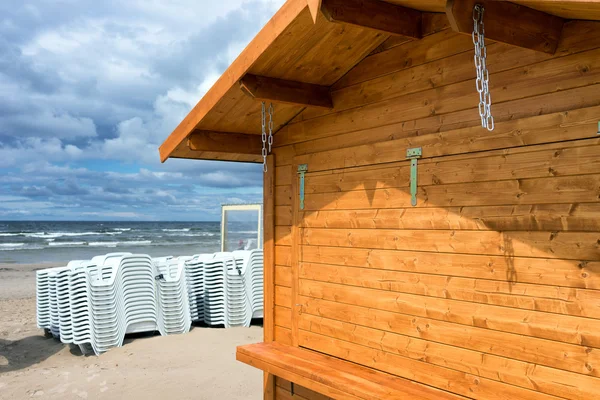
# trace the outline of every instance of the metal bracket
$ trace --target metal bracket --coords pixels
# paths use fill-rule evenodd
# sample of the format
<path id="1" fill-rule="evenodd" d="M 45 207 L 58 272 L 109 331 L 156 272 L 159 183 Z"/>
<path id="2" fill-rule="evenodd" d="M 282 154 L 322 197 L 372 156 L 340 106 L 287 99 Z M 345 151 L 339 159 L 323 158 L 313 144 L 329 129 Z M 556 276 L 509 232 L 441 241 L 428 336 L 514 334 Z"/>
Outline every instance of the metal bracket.
<path id="1" fill-rule="evenodd" d="M 299 195 L 300 197 L 300 209 L 303 210 L 305 206 L 304 202 L 305 196 L 305 174 L 308 170 L 308 165 L 306 164 L 300 164 L 302 165 L 298 165 L 298 173 L 300 177 Z"/>
<path id="2" fill-rule="evenodd" d="M 597 134 L 600 135 L 600 121 L 598 121 L 598 130 Z"/>
<path id="3" fill-rule="evenodd" d="M 418 163 L 418 159 L 422 157 L 422 148 L 417 148 L 407 149 L 406 158 L 411 160 L 411 174 L 410 178 L 411 196 L 411 203 L 414 208 L 417 204 L 418 177 L 417 169 Z"/>

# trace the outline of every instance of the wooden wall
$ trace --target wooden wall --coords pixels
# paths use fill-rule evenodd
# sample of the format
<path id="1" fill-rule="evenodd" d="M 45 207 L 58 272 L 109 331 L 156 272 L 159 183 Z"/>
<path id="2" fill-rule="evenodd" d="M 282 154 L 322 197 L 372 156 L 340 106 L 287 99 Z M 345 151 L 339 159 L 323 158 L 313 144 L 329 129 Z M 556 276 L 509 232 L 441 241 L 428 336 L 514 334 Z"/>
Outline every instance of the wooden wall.
<path id="1" fill-rule="evenodd" d="M 554 56 L 490 42 L 488 62 L 496 130 L 490 133 L 479 126 L 471 37 L 458 35 L 442 26 L 420 41 L 402 43 L 389 39 L 333 86 L 334 112 L 307 109 L 276 135 L 274 340 L 303 346 L 473 399 L 600 399 L 600 138 L 597 126 L 600 116 L 600 23 L 573 20 L 566 25 L 558 51 Z M 410 206 L 409 183 L 410 165 L 404 158 L 407 148 L 423 147 L 423 159 L 419 161 L 418 207 Z M 294 209 L 292 194 L 297 164 L 308 163 L 305 211 Z M 276 399 L 291 399 L 289 382 L 276 381 Z M 297 398 L 322 399 L 315 394 L 299 391 Z M 295 211 L 298 227 L 292 236 Z"/>

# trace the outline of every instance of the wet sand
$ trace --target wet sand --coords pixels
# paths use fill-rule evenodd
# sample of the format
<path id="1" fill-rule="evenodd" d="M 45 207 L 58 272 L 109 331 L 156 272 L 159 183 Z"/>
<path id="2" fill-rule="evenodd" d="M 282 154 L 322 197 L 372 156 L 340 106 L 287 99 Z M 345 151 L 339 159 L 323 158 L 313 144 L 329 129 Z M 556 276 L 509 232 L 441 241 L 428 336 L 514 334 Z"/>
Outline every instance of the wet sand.
<path id="1" fill-rule="evenodd" d="M 48 264 L 26 265 L 0 264 L 0 399 L 27 399 L 31 398 L 50 399 L 142 399 L 146 400 L 163 399 L 206 399 L 243 400 L 258 399 L 262 397 L 262 372 L 235 361 L 235 349 L 237 345 L 262 341 L 262 327 L 224 329 L 196 327 L 189 334 L 164 337 L 156 336 L 139 336 L 127 339 L 123 347 L 114 349 L 100 356 L 82 356 L 77 348 L 72 349 L 56 340 L 44 337 L 44 332 L 36 327 L 35 314 L 35 270 L 52 266 Z"/>

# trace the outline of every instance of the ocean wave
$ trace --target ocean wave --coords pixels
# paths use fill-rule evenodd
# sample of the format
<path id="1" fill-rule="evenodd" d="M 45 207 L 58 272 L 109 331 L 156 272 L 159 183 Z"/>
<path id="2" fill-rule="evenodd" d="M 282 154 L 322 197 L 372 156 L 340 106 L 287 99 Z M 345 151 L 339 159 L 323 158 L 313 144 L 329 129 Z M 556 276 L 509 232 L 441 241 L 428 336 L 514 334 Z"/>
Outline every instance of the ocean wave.
<path id="1" fill-rule="evenodd" d="M 139 241 L 133 241 L 111 242 L 90 242 L 86 244 L 91 247 L 115 247 L 120 246 L 118 247 L 129 246 L 148 245 L 152 244 L 152 240 L 141 240 Z"/>
<path id="2" fill-rule="evenodd" d="M 124 232 L 131 231 L 132 228 L 113 228 L 113 230 L 118 231 Z"/>
<path id="3" fill-rule="evenodd" d="M 4 244 L 0 244 L 0 247 L 5 248 L 15 248 L 22 247 L 26 244 L 24 243 L 8 243 Z"/>
<path id="4" fill-rule="evenodd" d="M 216 235 L 215 233 L 203 232 L 199 233 L 175 233 L 167 234 L 167 236 L 172 237 L 212 237 Z"/>
<path id="5" fill-rule="evenodd" d="M 182 228 L 180 229 L 162 229 L 163 232 L 189 232 L 191 228 Z"/>
<path id="6" fill-rule="evenodd" d="M 90 242 L 89 241 L 88 246 L 93 247 L 118 247 L 116 246 L 120 243 L 118 242 Z"/>
<path id="7" fill-rule="evenodd" d="M 72 237 L 86 236 L 117 235 L 123 232 L 55 232 L 51 233 L 45 232 L 38 232 L 36 233 L 23 233 L 24 237 L 38 238 L 42 238 L 44 239 L 49 238 Z"/>
<path id="8" fill-rule="evenodd" d="M 22 235 L 19 233 L 0 233 L 0 237 L 10 237 Z"/>
<path id="9" fill-rule="evenodd" d="M 47 245 L 54 247 L 73 247 L 78 246 L 87 245 L 87 242 L 51 242 Z"/>

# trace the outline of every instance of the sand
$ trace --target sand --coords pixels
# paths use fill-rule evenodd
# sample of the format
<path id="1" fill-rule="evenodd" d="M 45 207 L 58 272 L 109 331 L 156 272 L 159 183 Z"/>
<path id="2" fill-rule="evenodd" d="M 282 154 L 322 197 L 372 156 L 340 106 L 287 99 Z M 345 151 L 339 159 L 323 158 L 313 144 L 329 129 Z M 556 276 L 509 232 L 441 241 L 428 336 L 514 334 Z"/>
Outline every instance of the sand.
<path id="1" fill-rule="evenodd" d="M 37 329 L 35 318 L 35 270 L 49 265 L 0 265 L 0 399 L 27 399 L 31 398 L 48 399 L 145 399 L 221 399 L 225 400 L 258 399 L 262 397 L 262 372 L 235 361 L 235 349 L 237 345 L 262 341 L 262 327 L 224 329 L 195 327 L 189 334 L 164 337 L 158 336 L 139 336 L 127 338 L 124 346 L 110 351 L 100 356 L 82 356 L 77 348 L 72 350 L 53 338 L 45 338 L 42 330 Z"/>

